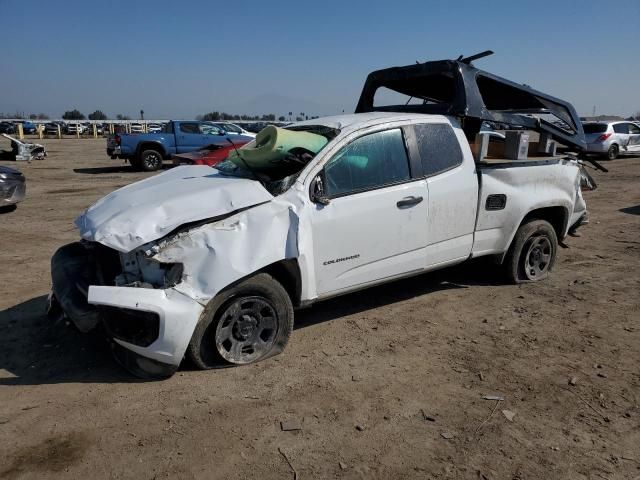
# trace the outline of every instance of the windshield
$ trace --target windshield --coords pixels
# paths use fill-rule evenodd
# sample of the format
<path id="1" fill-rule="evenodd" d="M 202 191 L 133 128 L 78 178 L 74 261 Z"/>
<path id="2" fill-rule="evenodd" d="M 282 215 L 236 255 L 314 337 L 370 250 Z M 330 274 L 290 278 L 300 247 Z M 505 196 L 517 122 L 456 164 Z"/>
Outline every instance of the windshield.
<path id="1" fill-rule="evenodd" d="M 285 130 L 270 126 L 261 131 L 255 139 L 230 154 L 228 158 L 214 167 L 223 175 L 228 176 L 258 180 L 273 196 L 277 196 L 287 191 L 295 181 L 302 170 L 329 142 L 339 134 L 339 130 L 323 126 L 312 126 L 290 127 Z M 309 136 L 304 134 L 313 134 L 313 138 L 324 137 L 315 147 L 310 144 Z M 302 135 L 288 134 L 287 132 L 301 132 Z"/>

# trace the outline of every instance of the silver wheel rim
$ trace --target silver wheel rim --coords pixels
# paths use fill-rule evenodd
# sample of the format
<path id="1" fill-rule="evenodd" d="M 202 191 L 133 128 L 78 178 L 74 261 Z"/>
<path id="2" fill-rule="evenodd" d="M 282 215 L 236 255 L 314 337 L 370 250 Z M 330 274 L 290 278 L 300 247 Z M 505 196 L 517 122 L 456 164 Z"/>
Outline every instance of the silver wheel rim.
<path id="1" fill-rule="evenodd" d="M 552 256 L 552 246 L 550 240 L 545 236 L 536 236 L 529 239 L 524 261 L 524 270 L 526 277 L 530 280 L 537 280 L 546 274 L 549 268 Z"/>
<path id="2" fill-rule="evenodd" d="M 144 159 L 143 161 L 146 168 L 151 169 L 155 169 L 159 164 L 161 160 L 160 159 L 159 155 L 155 153 L 149 153 L 151 154 L 146 154 Z"/>
<path id="3" fill-rule="evenodd" d="M 222 357 L 230 363 L 239 364 L 246 364 L 254 362 L 269 352 L 275 343 L 278 329 L 278 318 L 274 307 L 263 297 L 252 296 L 239 298 L 230 303 L 221 316 L 216 328 L 215 342 L 217 350 Z"/>

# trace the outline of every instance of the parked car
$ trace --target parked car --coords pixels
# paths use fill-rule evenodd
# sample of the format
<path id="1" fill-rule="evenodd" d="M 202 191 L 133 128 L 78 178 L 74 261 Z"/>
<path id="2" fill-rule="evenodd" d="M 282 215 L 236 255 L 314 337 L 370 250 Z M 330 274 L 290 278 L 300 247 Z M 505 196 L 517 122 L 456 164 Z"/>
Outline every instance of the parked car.
<path id="1" fill-rule="evenodd" d="M 3 133 L 12 134 L 16 133 L 16 128 L 14 124 L 10 122 L 0 122 L 0 133 Z"/>
<path id="2" fill-rule="evenodd" d="M 233 135 L 242 135 L 254 138 L 256 134 L 248 131 L 236 124 L 228 122 L 213 122 L 211 123 L 217 126 L 223 130 L 228 134 Z"/>
<path id="3" fill-rule="evenodd" d="M 152 171 L 160 169 L 164 159 L 170 159 L 173 154 L 195 151 L 212 144 L 218 144 L 227 145 L 229 136 L 223 130 L 208 122 L 194 121 L 173 121 L 168 123 L 160 133 L 134 134 L 136 135 L 119 134 L 107 138 L 107 154 L 112 158 L 123 158 L 128 160 L 134 168 L 146 171 Z M 234 142 L 244 139 L 252 140 L 247 137 L 233 135 Z"/>
<path id="4" fill-rule="evenodd" d="M 58 130 L 59 124 L 55 123 L 47 123 L 44 128 L 44 131 L 45 135 L 56 135 L 58 134 Z M 61 126 L 61 134 L 65 131 Z"/>
<path id="5" fill-rule="evenodd" d="M 640 126 L 630 121 L 611 121 L 609 122 L 588 122 L 583 124 L 587 146 L 584 152 L 588 154 L 594 153 L 610 160 L 616 159 L 619 155 L 640 155 Z"/>
<path id="6" fill-rule="evenodd" d="M 250 140 L 247 138 L 239 139 L 235 138 L 233 143 L 209 145 L 203 149 L 186 153 L 181 153 L 173 155 L 173 162 L 175 166 L 184 165 L 206 165 L 212 167 L 225 160 L 232 151 L 245 145 Z"/>
<path id="7" fill-rule="evenodd" d="M 26 180 L 24 175 L 19 171 L 10 167 L 0 166 L 0 210 L 5 209 L 22 201 L 26 195 Z"/>
<path id="8" fill-rule="evenodd" d="M 157 123 L 150 123 L 147 125 L 147 129 L 148 133 L 159 133 L 162 129 L 162 125 Z"/>
<path id="9" fill-rule="evenodd" d="M 66 133 L 70 135 L 74 135 L 78 134 L 81 135 L 86 132 L 86 127 L 80 123 L 70 123 L 66 125 Z"/>
<path id="10" fill-rule="evenodd" d="M 36 132 L 36 126 L 33 122 L 29 121 L 21 121 L 23 132 L 25 134 L 35 134 Z"/>
<path id="11" fill-rule="evenodd" d="M 135 133 L 144 133 L 144 127 L 142 124 L 138 123 L 131 123 L 130 126 L 130 131 L 132 134 Z"/>

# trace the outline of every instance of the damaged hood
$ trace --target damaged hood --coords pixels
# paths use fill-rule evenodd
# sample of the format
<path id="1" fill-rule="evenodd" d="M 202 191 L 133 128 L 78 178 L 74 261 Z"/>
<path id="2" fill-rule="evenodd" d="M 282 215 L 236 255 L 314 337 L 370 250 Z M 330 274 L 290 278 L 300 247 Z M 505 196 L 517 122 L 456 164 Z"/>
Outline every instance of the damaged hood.
<path id="1" fill-rule="evenodd" d="M 83 239 L 97 242 L 122 252 L 128 252 L 148 242 L 162 238 L 181 225 L 223 215 L 272 200 L 273 196 L 258 182 L 254 180 L 224 176 L 207 166 L 182 166 L 121 188 L 104 197 L 86 210 L 75 222 Z"/>

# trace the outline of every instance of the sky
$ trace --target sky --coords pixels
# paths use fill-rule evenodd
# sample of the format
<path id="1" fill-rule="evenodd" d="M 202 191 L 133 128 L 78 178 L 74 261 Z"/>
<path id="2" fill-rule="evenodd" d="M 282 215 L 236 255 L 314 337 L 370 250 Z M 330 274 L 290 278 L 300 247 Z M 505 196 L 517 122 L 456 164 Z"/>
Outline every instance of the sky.
<path id="1" fill-rule="evenodd" d="M 137 118 L 142 108 L 147 119 L 184 119 L 212 111 L 245 114 L 285 114 L 327 115 L 353 111 L 367 74 L 373 70 L 420 61 L 453 58 L 492 49 L 496 55 L 475 62 L 477 67 L 572 102 L 580 115 L 603 114 L 630 115 L 640 110 L 640 0 L 619 0 L 613 9 L 604 1 L 539 0 L 535 2 L 463 0 L 435 1 L 326 0 L 322 1 L 235 1 L 229 2 L 175 0 L 90 2 L 86 1 L 0 0 L 2 64 L 0 71 L 0 112 L 46 113 L 55 119 L 74 107 L 87 114 L 99 108 L 112 118 L 118 113 Z"/>

